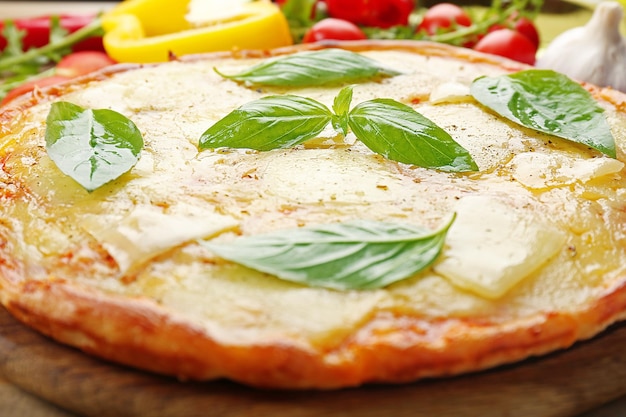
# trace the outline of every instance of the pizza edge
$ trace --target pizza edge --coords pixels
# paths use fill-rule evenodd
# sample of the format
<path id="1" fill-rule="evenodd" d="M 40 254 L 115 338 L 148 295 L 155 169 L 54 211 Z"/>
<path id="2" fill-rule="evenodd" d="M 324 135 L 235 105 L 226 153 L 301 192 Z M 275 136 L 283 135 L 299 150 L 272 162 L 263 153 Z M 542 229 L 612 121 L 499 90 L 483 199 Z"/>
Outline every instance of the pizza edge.
<path id="1" fill-rule="evenodd" d="M 571 347 L 576 342 L 594 337 L 612 324 L 626 317 L 626 282 L 607 292 L 602 297 L 575 312 L 547 312 L 504 322 L 458 318 L 426 319 L 411 315 L 377 313 L 340 344 L 325 350 L 288 340 L 268 341 L 264 344 L 224 344 L 217 341 L 207 332 L 164 310 L 152 300 L 107 295 L 75 285 L 63 279 L 54 279 L 49 281 L 25 281 L 11 284 L 3 283 L 2 303 L 15 318 L 55 340 L 78 348 L 92 355 L 118 363 L 160 374 L 177 376 L 180 380 L 211 380 L 224 378 L 260 388 L 310 389 L 336 389 L 371 383 L 403 383 L 425 378 L 449 376 L 483 370 Z"/>

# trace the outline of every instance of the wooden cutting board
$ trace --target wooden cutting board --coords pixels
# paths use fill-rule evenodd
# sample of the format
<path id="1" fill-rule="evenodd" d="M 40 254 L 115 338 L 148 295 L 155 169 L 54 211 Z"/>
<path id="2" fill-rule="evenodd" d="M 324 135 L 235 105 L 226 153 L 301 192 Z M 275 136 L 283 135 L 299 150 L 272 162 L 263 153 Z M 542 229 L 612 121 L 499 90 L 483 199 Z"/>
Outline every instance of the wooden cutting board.
<path id="1" fill-rule="evenodd" d="M 106 363 L 88 356 L 77 350 L 61 345 L 30 330 L 12 318 L 4 309 L 0 307 L 0 374 L 14 385 L 77 415 L 92 417 L 194 417 L 198 416 L 241 417 L 357 417 L 572 417 L 626 394 L 626 323 L 615 326 L 593 340 L 578 344 L 566 351 L 485 372 L 443 380 L 432 380 L 397 386 L 376 386 L 328 392 L 293 392 L 256 390 L 228 382 L 186 383 Z M 31 415 L 43 415 L 33 409 Z"/>

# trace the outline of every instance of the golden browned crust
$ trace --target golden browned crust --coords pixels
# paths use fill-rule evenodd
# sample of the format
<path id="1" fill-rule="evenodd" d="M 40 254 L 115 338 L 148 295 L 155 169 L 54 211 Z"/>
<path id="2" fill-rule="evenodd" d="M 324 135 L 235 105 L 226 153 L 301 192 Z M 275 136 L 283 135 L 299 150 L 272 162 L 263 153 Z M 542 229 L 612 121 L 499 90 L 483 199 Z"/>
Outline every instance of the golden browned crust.
<path id="1" fill-rule="evenodd" d="M 370 317 L 338 345 L 325 348 L 288 339 L 260 341 L 238 345 L 221 343 L 180 315 L 147 298 L 114 295 L 76 283 L 69 277 L 54 277 L 54 270 L 48 280 L 33 280 L 28 275 L 26 267 L 15 258 L 12 247 L 5 242 L 0 247 L 0 294 L 2 303 L 16 318 L 54 339 L 106 359 L 159 373 L 200 380 L 226 378 L 259 387 L 334 389 L 373 382 L 400 383 L 427 377 L 437 377 L 479 370 L 568 347 L 577 341 L 591 337 L 626 315 L 626 279 L 617 282 L 600 297 L 574 312 L 544 311 L 518 318 L 478 317 L 429 318 L 402 312 L 379 312 Z M 216 54 L 210 57 L 261 57 L 292 53 L 297 50 L 339 46 L 354 50 L 391 49 L 461 60 L 470 64 L 479 62 L 503 67 L 511 71 L 527 68 L 521 64 L 445 45 L 417 42 L 357 42 L 348 44 L 328 44 L 285 48 L 273 51 L 250 51 Z M 139 66 L 124 65 L 61 86 L 49 88 L 21 98 L 0 113 L 0 124 L 4 130 L 11 120 L 20 116 L 24 109 L 46 100 L 52 100 L 91 81 L 108 77 L 120 71 L 131 71 Z M 623 111 L 624 95 L 604 89 L 594 91 L 595 95 L 613 103 Z M 28 195 L 30 191 L 19 184 L 17 191 L 2 190 L 5 203 Z M 207 56 L 193 56 L 182 61 L 203 60 Z"/>
<path id="2" fill-rule="evenodd" d="M 440 377 L 481 370 L 569 347 L 576 342 L 593 336 L 617 320 L 624 318 L 626 307 L 626 284 L 614 289 L 585 310 L 573 314 L 549 312 L 513 321 L 458 319 L 427 320 L 407 315 L 382 315 L 374 317 L 340 345 L 331 351 L 322 352 L 295 345 L 274 343 L 240 346 L 220 345 L 201 331 L 169 314 L 148 300 L 115 298 L 78 287 L 63 280 L 48 282 L 26 282 L 11 288 L 3 286 L 3 303 L 14 316 L 28 325 L 57 340 L 78 347 L 87 352 L 106 359 L 143 369 L 186 379 L 201 380 L 227 378 L 258 387 L 299 389 L 310 388 L 331 389 L 373 382 L 400 383 L 427 377 Z M 3 267 L 3 276 L 10 275 Z"/>

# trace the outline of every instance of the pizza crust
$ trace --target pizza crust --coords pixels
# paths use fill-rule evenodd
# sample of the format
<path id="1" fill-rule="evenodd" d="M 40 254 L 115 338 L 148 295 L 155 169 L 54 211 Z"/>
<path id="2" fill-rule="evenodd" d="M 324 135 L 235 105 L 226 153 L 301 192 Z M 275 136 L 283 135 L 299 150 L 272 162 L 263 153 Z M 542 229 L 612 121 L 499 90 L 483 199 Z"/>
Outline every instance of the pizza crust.
<path id="1" fill-rule="evenodd" d="M 617 169 L 537 190 L 514 178 L 519 169 L 509 164 L 515 155 L 552 153 L 586 159 L 598 156 L 587 148 L 561 142 L 547 144 L 545 137 L 532 135 L 455 96 L 439 106 L 427 103 L 433 80 L 467 83 L 479 74 L 498 74 L 526 68 L 520 64 L 449 46 L 418 42 L 360 42 L 325 45 L 345 47 L 396 63 L 416 61 L 424 65 L 406 78 L 355 89 L 355 102 L 384 95 L 410 103 L 451 130 L 476 157 L 481 173 L 465 176 L 443 174 L 382 160 L 355 142 L 347 149 L 317 147 L 284 151 L 258 152 L 198 153 L 194 141 L 211 122 L 237 106 L 258 97 L 259 93 L 210 76 L 213 67 L 243 68 L 264 58 L 322 46 L 297 47 L 268 52 L 243 52 L 187 58 L 179 62 L 150 66 L 122 66 L 20 99 L 1 113 L 0 149 L 2 153 L 0 283 L 2 304 L 18 319 L 57 340 L 108 360 L 184 379 L 204 380 L 226 378 L 258 387 L 335 389 L 376 382 L 397 383 L 476 371 L 569 347 L 577 341 L 592 337 L 625 316 L 626 298 L 624 266 L 622 171 Z M 341 292 L 295 285 L 221 260 L 194 242 L 197 235 L 164 248 L 158 245 L 124 267 L 112 248 L 117 238 L 96 233 L 96 228 L 131 221 L 133 213 L 159 209 L 163 219 L 209 210 L 218 239 L 231 240 L 233 227 L 243 234 L 365 216 L 414 222 L 434 228 L 460 198 L 475 194 L 489 196 L 511 208 L 553 218 L 560 231 L 568 236 L 562 249 L 543 266 L 493 299 L 457 286 L 431 270 L 381 290 Z M 125 177 L 90 194 L 57 173 L 40 145 L 42 125 L 51 100 L 66 99 L 87 107 L 111 107 L 134 118 L 148 141 L 138 165 Z M 622 159 L 626 126 L 622 95 L 609 90 L 589 88 L 606 109 L 618 143 L 618 160 Z M 328 101 L 336 90 L 304 89 L 297 93 Z M 296 170 L 312 158 L 322 170 Z M 195 87 L 204 79 L 206 90 Z M 214 105 L 201 107 L 209 98 Z"/>
<path id="2" fill-rule="evenodd" d="M 80 348 L 86 352 L 119 363 L 158 373 L 177 376 L 181 380 L 205 380 L 226 378 L 261 388 L 315 389 L 335 389 L 361 385 L 365 383 L 403 383 L 423 378 L 449 376 L 486 369 L 569 347 L 576 342 L 593 336 L 615 321 L 623 319 L 626 306 L 626 288 L 622 287 L 604 296 L 586 310 L 571 314 L 552 312 L 503 322 L 469 319 L 454 319 L 426 320 L 414 316 L 385 313 L 372 317 L 351 336 L 330 351 L 322 352 L 306 345 L 285 341 L 264 341 L 244 346 L 218 344 L 210 336 L 186 321 L 164 311 L 150 301 L 117 299 L 82 290 L 62 281 L 46 283 L 32 282 L 14 294 L 4 292 L 3 303 L 14 316 L 28 325 L 55 339 Z"/>

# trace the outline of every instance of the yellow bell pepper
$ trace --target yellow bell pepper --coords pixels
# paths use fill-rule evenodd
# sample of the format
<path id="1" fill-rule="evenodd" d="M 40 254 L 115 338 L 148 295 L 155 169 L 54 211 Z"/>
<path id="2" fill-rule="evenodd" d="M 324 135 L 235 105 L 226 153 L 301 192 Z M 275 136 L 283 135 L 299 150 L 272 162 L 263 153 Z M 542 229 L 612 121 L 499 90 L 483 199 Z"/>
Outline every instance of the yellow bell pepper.
<path id="1" fill-rule="evenodd" d="M 269 49 L 293 44 L 287 21 L 279 7 L 269 1 L 262 0 L 245 3 L 226 19 L 199 26 L 192 25 L 186 17 L 190 0 L 126 0 L 106 13 L 101 20 L 105 33 L 103 41 L 106 52 L 118 62 L 146 63 L 168 61 L 171 54 L 175 56 L 198 53 L 240 49 Z M 224 2 L 226 8 L 228 3 Z"/>

